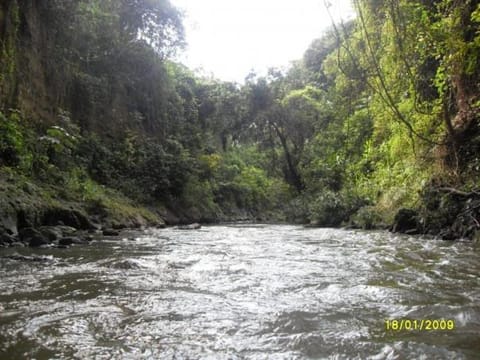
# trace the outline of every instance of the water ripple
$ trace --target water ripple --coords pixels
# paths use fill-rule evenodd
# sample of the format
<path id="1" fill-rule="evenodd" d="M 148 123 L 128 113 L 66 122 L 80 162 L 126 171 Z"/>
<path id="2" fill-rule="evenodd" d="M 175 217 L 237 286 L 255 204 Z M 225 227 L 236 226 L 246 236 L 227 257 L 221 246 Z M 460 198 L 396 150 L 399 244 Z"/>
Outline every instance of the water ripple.
<path id="1" fill-rule="evenodd" d="M 368 232 L 331 229 L 306 229 L 295 225 L 240 225 L 204 227 L 201 231 L 184 231 L 173 229 L 149 229 L 128 235 L 136 241 L 108 240 L 94 242 L 89 246 L 66 249 L 20 249 L 16 254 L 6 249 L 0 258 L 0 358 L 11 359 L 33 358 L 38 359 L 88 358 L 103 359 L 360 359 L 474 359 L 480 352 L 480 256 L 475 244 L 446 242 L 374 231 Z M 385 319 L 454 319 L 456 326 L 454 331 L 385 331 Z"/>

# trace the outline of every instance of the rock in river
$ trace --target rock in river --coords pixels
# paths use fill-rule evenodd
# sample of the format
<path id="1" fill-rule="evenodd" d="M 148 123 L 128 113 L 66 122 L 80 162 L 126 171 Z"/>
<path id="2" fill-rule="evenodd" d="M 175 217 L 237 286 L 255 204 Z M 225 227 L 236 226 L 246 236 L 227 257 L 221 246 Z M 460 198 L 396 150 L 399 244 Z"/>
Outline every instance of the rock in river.
<path id="1" fill-rule="evenodd" d="M 5 233 L 0 235 L 0 245 L 2 244 L 7 246 L 10 245 L 16 241 L 16 238 L 12 235 Z"/>
<path id="2" fill-rule="evenodd" d="M 33 228 L 24 228 L 19 231 L 19 236 L 22 242 L 27 243 L 28 243 L 30 247 L 39 247 L 43 245 L 46 245 L 50 243 L 49 239 L 45 236 L 39 231 Z"/>
<path id="3" fill-rule="evenodd" d="M 198 223 L 192 223 L 194 224 L 184 225 L 178 226 L 178 229 L 183 230 L 194 230 L 202 228 L 200 227 L 202 226 Z"/>
<path id="4" fill-rule="evenodd" d="M 46 237 L 51 241 L 55 241 L 61 238 L 62 238 L 63 234 L 62 230 L 60 227 L 50 226 L 43 226 L 38 229 L 42 235 Z"/>
<path id="5" fill-rule="evenodd" d="M 418 232 L 418 222 L 417 218 L 418 214 L 415 210 L 402 208 L 398 212 L 395 216 L 393 225 L 392 230 L 393 232 L 408 233 L 413 234 Z"/>
<path id="6" fill-rule="evenodd" d="M 119 231 L 112 229 L 104 229 L 102 232 L 104 236 L 117 236 L 121 233 Z"/>
<path id="7" fill-rule="evenodd" d="M 58 244 L 62 246 L 68 246 L 74 244 L 83 244 L 87 242 L 78 237 L 66 237 L 59 240 Z"/>

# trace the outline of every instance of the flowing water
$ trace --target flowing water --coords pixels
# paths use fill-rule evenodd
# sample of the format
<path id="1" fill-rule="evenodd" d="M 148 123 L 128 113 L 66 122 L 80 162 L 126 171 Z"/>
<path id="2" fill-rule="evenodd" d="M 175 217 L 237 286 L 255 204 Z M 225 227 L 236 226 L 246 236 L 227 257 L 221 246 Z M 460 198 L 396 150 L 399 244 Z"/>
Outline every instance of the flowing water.
<path id="1" fill-rule="evenodd" d="M 463 242 L 455 243 L 375 232 L 350 231 L 333 229 L 308 229 L 296 226 L 276 225 L 234 225 L 204 227 L 196 232 L 173 229 L 150 229 L 123 239 L 100 239 L 86 246 L 78 246 L 67 249 L 2 249 L 0 253 L 0 359 L 321 359 L 480 359 L 480 248 L 475 244 Z M 420 323 L 438 319 L 453 320 L 455 329 L 419 330 Z M 417 330 L 386 330 L 386 320 L 410 319 L 410 329 L 415 319 Z M 32 257 L 21 260 L 12 253 Z"/>

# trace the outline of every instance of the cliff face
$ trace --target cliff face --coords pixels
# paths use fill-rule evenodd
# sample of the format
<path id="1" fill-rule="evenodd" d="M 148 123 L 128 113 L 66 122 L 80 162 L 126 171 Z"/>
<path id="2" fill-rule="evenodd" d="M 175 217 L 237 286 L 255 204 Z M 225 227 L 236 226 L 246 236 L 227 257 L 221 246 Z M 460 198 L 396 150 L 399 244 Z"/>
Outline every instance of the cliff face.
<path id="1" fill-rule="evenodd" d="M 5 112 L 9 109 L 18 109 L 35 127 L 54 124 L 57 110 L 61 102 L 60 94 L 65 93 L 66 82 L 64 77 L 62 66 L 55 67 L 51 65 L 55 48 L 55 37 L 52 29 L 47 26 L 49 22 L 49 15 L 43 2 L 26 0 L 24 1 L 5 1 L 1 8 L 0 23 L 0 37 L 3 56 L 1 62 L 1 71 L 2 77 L 0 98 L 1 102 L 1 107 Z"/>
<path id="2" fill-rule="evenodd" d="M 19 20 L 17 62 L 17 77 L 18 86 L 16 107 L 22 110 L 25 116 L 35 123 L 53 124 L 58 103 L 58 93 L 63 90 L 61 84 L 65 84 L 60 77 L 60 72 L 49 66 L 48 61 L 55 46 L 51 34 L 45 25 L 46 21 L 45 11 L 42 7 L 41 2 L 35 1 L 25 1 L 22 5 Z"/>
<path id="3" fill-rule="evenodd" d="M 27 0 L 3 1 L 0 10 L 0 37 L 2 50 L 0 88 L 1 110 L 18 109 L 39 130 L 59 123 L 59 118 L 66 113 L 83 131 L 116 137 L 130 130 L 143 134 L 160 135 L 165 132 L 165 120 L 169 101 L 168 78 L 162 61 L 147 44 L 140 42 L 132 43 L 126 46 L 118 39 L 108 37 L 110 33 L 102 30 L 102 23 L 97 19 L 92 19 L 93 15 L 78 8 L 77 2 L 66 1 L 62 3 Z"/>
<path id="4" fill-rule="evenodd" d="M 16 2 L 3 1 L 0 6 L 0 103 L 3 108 L 11 104 L 14 98 L 16 74 L 15 74 L 17 63 L 16 52 L 18 44 L 16 40 L 17 36 L 18 20 L 18 13 L 19 11 Z"/>
<path id="5" fill-rule="evenodd" d="M 136 41 L 129 43 L 115 30 L 117 18 L 93 7 L 99 5 L 117 6 L 117 2 L 75 1 L 0 0 L 0 232 L 16 233 L 19 228 L 46 225 L 46 215 L 69 209 L 89 217 L 98 223 L 131 225 L 163 223 L 158 215 L 140 207 L 121 192 L 127 186 L 129 194 L 138 189 L 137 183 L 128 187 L 130 177 L 135 176 L 130 159 L 114 146 L 122 146 L 126 133 L 155 137 L 162 133 L 162 119 L 168 99 L 165 67 L 161 60 L 147 44 Z M 64 220 L 54 216 L 53 222 Z M 157 209 L 164 209 L 157 202 Z"/>

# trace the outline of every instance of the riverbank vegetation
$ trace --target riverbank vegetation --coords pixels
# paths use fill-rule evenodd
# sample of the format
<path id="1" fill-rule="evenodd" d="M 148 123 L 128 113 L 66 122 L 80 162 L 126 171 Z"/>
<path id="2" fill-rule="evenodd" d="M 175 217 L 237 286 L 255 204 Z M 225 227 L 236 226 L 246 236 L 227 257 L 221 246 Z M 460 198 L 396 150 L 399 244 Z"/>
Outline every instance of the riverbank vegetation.
<path id="1" fill-rule="evenodd" d="M 55 224 L 52 213 L 62 214 L 57 222 L 74 226 L 69 215 L 51 209 L 69 209 L 89 220 L 87 226 L 130 226 L 235 220 L 286 221 L 325 226 L 389 227 L 409 233 L 429 233 L 447 238 L 475 237 L 480 228 L 479 155 L 480 6 L 478 1 L 428 0 L 353 1 L 357 15 L 353 22 L 334 25 L 321 39 L 314 40 L 303 56 L 287 72 L 272 68 L 266 76 L 248 74 L 244 85 L 203 78 L 173 60 L 172 55 L 183 48 L 184 40 L 181 13 L 167 1 L 48 1 L 14 0 L 0 4 L 0 166 L 2 229 L 14 234 L 21 228 Z"/>

